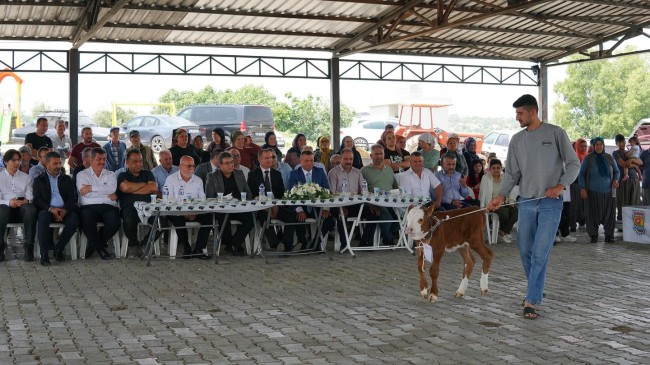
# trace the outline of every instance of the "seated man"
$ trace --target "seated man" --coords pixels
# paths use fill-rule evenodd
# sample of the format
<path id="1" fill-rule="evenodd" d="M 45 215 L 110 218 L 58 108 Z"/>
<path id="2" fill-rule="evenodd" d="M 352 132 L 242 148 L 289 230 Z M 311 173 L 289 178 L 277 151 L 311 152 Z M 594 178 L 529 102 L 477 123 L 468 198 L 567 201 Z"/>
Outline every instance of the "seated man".
<path id="1" fill-rule="evenodd" d="M 314 153 L 309 149 L 303 149 L 300 156 L 300 163 L 290 174 L 289 190 L 298 184 L 315 183 L 329 191 L 329 184 L 326 173 L 324 168 L 316 167 L 314 163 Z M 321 236 L 325 235 L 334 227 L 335 221 L 331 216 L 328 208 L 322 208 L 321 215 L 323 220 L 321 228 Z M 293 208 L 295 209 L 297 222 L 304 222 L 307 217 L 315 217 L 315 210 L 308 206 L 298 206 Z M 306 235 L 306 229 L 305 225 L 296 225 L 296 231 L 297 239 L 302 248 L 309 248 L 309 244 Z"/>
<path id="2" fill-rule="evenodd" d="M 260 184 L 264 184 L 266 192 L 272 192 L 275 198 L 280 198 L 284 196 L 285 190 L 283 181 L 280 172 L 272 168 L 273 160 L 272 149 L 261 149 L 257 154 L 260 168 L 251 171 L 247 180 L 249 188 L 254 198 L 258 197 Z M 290 207 L 282 206 L 275 206 L 270 209 L 270 218 L 279 220 L 285 223 L 295 223 L 296 219 L 296 214 L 292 211 Z M 290 225 L 286 225 L 283 232 L 284 252 L 292 251 L 293 245 L 294 226 Z M 274 249 L 279 246 L 280 240 L 275 231 L 271 228 L 266 228 L 265 235 L 269 246 Z M 257 217 L 264 223 L 267 219 L 267 211 L 260 211 Z"/>
<path id="3" fill-rule="evenodd" d="M 457 158 L 455 153 L 448 153 L 443 156 L 443 169 L 435 174 L 442 186 L 442 203 L 441 205 L 444 209 L 449 210 L 472 206 L 466 199 L 470 194 L 470 189 L 467 185 L 466 180 L 456 169 Z"/>
<path id="4" fill-rule="evenodd" d="M 5 261 L 5 250 L 6 246 L 5 237 L 6 230 L 8 223 L 24 222 L 24 248 L 25 252 L 24 257 L 24 261 L 33 261 L 33 248 L 36 229 L 36 209 L 32 203 L 32 188 L 29 177 L 27 174 L 19 170 L 21 160 L 21 156 L 20 152 L 14 149 L 9 149 L 3 156 L 3 162 L 7 169 L 0 172 L 0 261 Z"/>
<path id="5" fill-rule="evenodd" d="M 75 186 L 76 186 L 76 177 L 78 173 L 90 167 L 91 163 L 91 154 L 93 147 L 88 147 L 84 148 L 81 155 L 82 162 L 83 163 L 74 168 L 72 172 L 72 179 Z"/>
<path id="6" fill-rule="evenodd" d="M 80 218 L 82 231 L 86 235 L 88 244 L 85 255 L 87 259 L 97 250 L 102 260 L 108 260 L 112 258 L 107 250 L 107 243 L 118 231 L 121 225 L 116 193 L 117 187 L 117 180 L 114 172 L 105 169 L 106 159 L 106 151 L 99 147 L 94 147 L 91 152 L 91 166 L 77 174 L 76 187 L 79 194 L 80 206 Z M 96 227 L 99 221 L 105 225 L 101 228 Z"/>
<path id="7" fill-rule="evenodd" d="M 214 149 L 210 154 L 210 160 L 206 162 L 202 163 L 195 168 L 194 174 L 200 178 L 206 185 L 208 174 L 215 172 L 219 169 L 219 157 L 220 151 Z"/>
<path id="8" fill-rule="evenodd" d="M 232 149 L 229 151 L 233 157 L 233 161 L 234 169 L 242 171 L 245 177 L 247 178 L 249 173 L 250 173 L 250 169 L 247 167 L 243 165 L 241 165 L 241 152 L 236 149 Z"/>
<path id="9" fill-rule="evenodd" d="M 47 153 L 51 151 L 51 149 L 47 147 L 41 147 L 38 151 L 38 158 L 39 164 L 35 165 L 30 168 L 29 173 L 30 182 L 31 182 L 35 179 L 34 178 L 43 173 L 46 171 L 45 164 L 45 157 Z"/>
<path id="10" fill-rule="evenodd" d="M 442 185 L 438 179 L 431 170 L 424 167 L 424 157 L 421 153 L 416 151 L 411 154 L 411 169 L 401 173 L 396 176 L 400 186 L 405 188 L 407 193 L 417 197 L 428 198 L 432 200 L 436 211 L 445 210 L 442 206 Z"/>
<path id="11" fill-rule="evenodd" d="M 204 260 L 210 259 L 211 255 L 204 253 L 213 222 L 212 214 L 188 214 L 181 216 L 169 216 L 168 221 L 177 228 L 178 243 L 183 246 L 184 251 L 183 256 L 184 259 L 190 259 L 194 257 Z M 195 163 L 194 158 L 190 156 L 182 156 L 180 159 L 179 171 L 170 175 L 166 180 L 165 184 L 170 194 L 170 199 L 176 200 L 180 198 L 180 192 L 182 189 L 184 197 L 190 195 L 195 198 L 201 199 L 205 198 L 204 186 L 203 182 L 198 176 L 194 175 Z M 203 226 L 199 228 L 194 250 L 192 250 L 188 237 L 188 233 L 186 228 L 186 222 L 196 222 Z"/>
<path id="12" fill-rule="evenodd" d="M 179 171 L 179 167 L 174 165 L 173 164 L 172 156 L 170 150 L 164 150 L 159 153 L 159 165 L 152 170 L 154 176 L 158 187 L 158 191 L 157 193 L 158 197 L 162 197 L 162 190 L 165 184 L 167 178 L 171 175 Z"/>
<path id="13" fill-rule="evenodd" d="M 125 160 L 126 162 L 126 170 L 117 176 L 117 183 L 118 189 L 117 193 L 121 210 L 120 211 L 123 221 L 124 233 L 128 239 L 129 257 L 139 256 L 138 248 L 148 241 L 150 232 L 144 237 L 142 241 L 138 240 L 137 230 L 140 220 L 137 211 L 133 204 L 138 201 L 151 202 L 151 194 L 156 194 L 158 190 L 152 171 L 143 169 L 143 158 L 141 152 L 137 149 L 131 149 L 126 152 Z M 166 220 L 161 217 L 160 222 L 162 226 L 166 226 Z M 149 223 L 153 223 L 154 217 L 149 217 Z"/>
<path id="14" fill-rule="evenodd" d="M 64 227 L 54 248 L 55 259 L 62 263 L 65 259 L 63 254 L 65 247 L 78 229 L 79 224 L 77 199 L 74 186 L 71 177 L 62 173 L 62 160 L 57 152 L 48 152 L 45 157 L 46 163 L 46 173 L 36 177 L 33 182 L 34 204 L 38 212 L 38 233 L 41 258 L 40 263 L 45 266 L 50 265 L 48 250 L 53 244 L 53 233 L 49 227 L 51 223 L 62 223 Z"/>
<path id="15" fill-rule="evenodd" d="M 361 169 L 362 175 L 367 182 L 370 192 L 377 188 L 382 192 L 390 191 L 392 189 L 398 188 L 397 182 L 392 168 L 384 164 L 384 149 L 380 144 L 371 145 L 371 164 L 366 166 Z M 379 207 L 369 204 L 368 208 L 374 216 L 381 220 L 393 220 L 397 219 L 393 211 L 383 207 Z M 392 235 L 393 221 L 379 224 L 381 230 L 382 240 L 382 244 L 387 246 L 394 245 L 394 241 Z M 374 235 L 374 224 L 367 224 L 364 231 L 369 229 Z M 371 243 L 362 241 L 362 244 L 370 245 Z"/>
<path id="16" fill-rule="evenodd" d="M 219 152 L 215 149 L 212 154 L 219 154 L 218 161 L 220 168 L 214 172 L 208 174 L 206 186 L 206 197 L 213 198 L 217 196 L 217 193 L 221 193 L 235 197 L 240 197 L 243 191 L 248 196 L 253 196 L 242 171 L 234 169 L 233 155 L 229 152 Z M 220 225 L 225 225 L 222 238 L 226 250 L 230 252 L 235 256 L 242 256 L 246 254 L 242 244 L 254 225 L 250 213 L 230 213 L 228 221 L 224 222 L 225 214 L 215 214 L 218 220 Z M 238 220 L 242 223 L 238 228 L 234 236 L 232 234 L 230 219 Z"/>

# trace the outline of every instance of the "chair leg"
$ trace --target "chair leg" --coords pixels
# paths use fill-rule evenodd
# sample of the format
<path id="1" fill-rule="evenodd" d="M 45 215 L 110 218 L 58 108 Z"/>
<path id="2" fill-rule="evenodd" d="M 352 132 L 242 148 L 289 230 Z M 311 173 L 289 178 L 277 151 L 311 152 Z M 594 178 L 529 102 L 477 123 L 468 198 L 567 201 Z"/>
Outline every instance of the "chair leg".
<path id="1" fill-rule="evenodd" d="M 176 259 L 178 241 L 178 237 L 175 228 L 174 228 L 170 230 L 169 247 L 169 253 L 170 259 Z"/>

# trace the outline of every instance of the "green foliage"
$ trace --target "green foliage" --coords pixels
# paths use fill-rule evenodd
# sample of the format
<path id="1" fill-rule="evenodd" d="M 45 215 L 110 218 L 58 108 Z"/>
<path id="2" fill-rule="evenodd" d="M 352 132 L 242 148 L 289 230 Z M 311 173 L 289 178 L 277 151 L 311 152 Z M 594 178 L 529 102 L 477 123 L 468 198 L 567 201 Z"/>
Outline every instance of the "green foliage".
<path id="1" fill-rule="evenodd" d="M 569 65 L 567 69 L 567 78 L 555 85 L 554 89 L 560 100 L 553 105 L 555 113 L 554 118 L 555 123 L 565 128 L 571 138 L 602 136 L 606 138 L 610 138 L 619 133 L 627 136 L 632 133 L 632 129 L 639 120 L 650 116 L 650 63 L 647 56 L 633 55 L 607 60 L 578 63 Z"/>
<path id="2" fill-rule="evenodd" d="M 31 114 L 31 118 L 33 121 L 36 117 L 36 116 L 47 110 L 51 110 L 52 108 L 44 102 L 40 101 L 42 102 L 37 102 L 32 108 Z M 23 120 L 23 124 L 27 121 Z"/>
<path id="3" fill-rule="evenodd" d="M 189 105 L 202 104 L 256 104 L 268 106 L 272 109 L 277 130 L 305 134 L 308 140 L 313 140 L 322 135 L 330 135 L 330 107 L 328 103 L 310 94 L 303 98 L 295 96 L 289 93 L 285 95 L 290 103 L 279 102 L 277 98 L 262 86 L 246 85 L 236 90 L 227 89 L 222 91 L 215 90 L 212 86 L 208 85 L 197 92 L 171 89 L 160 97 L 161 102 L 174 102 L 178 111 Z M 351 124 L 354 113 L 350 108 L 341 105 L 341 127 L 345 127 Z"/>
<path id="4" fill-rule="evenodd" d="M 102 127 L 107 127 L 107 128 L 112 126 L 112 110 L 99 110 L 94 113 L 93 118 L 96 124 Z M 118 126 L 128 121 L 136 116 L 136 112 L 132 110 L 128 109 L 126 110 L 119 107 L 117 109 L 117 124 Z"/>
<path id="5" fill-rule="evenodd" d="M 453 132 L 482 133 L 486 135 L 490 132 L 497 130 L 506 130 L 517 129 L 519 126 L 514 117 L 514 112 L 512 117 L 493 117 L 471 116 L 461 116 L 457 114 L 450 114 L 448 119 L 449 127 L 449 132 Z"/>

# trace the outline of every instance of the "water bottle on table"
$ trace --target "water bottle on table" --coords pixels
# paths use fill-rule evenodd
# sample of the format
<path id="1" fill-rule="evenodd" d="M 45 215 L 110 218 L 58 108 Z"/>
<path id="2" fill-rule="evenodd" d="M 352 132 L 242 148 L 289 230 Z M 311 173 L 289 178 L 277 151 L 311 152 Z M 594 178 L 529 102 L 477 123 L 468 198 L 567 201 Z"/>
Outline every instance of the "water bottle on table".
<path id="1" fill-rule="evenodd" d="M 363 195 L 367 195 L 368 193 L 368 184 L 366 180 L 362 180 L 362 193 Z"/>
<path id="2" fill-rule="evenodd" d="M 342 195 L 349 195 L 350 190 L 349 187 L 349 183 L 347 179 L 344 179 L 342 182 L 341 189 Z"/>
<path id="3" fill-rule="evenodd" d="M 261 183 L 259 186 L 258 193 L 259 191 L 258 200 L 260 200 L 260 201 L 265 199 L 265 187 L 264 183 Z"/>
<path id="4" fill-rule="evenodd" d="M 185 199 L 184 201 L 185 196 L 184 187 L 182 186 L 180 186 L 178 193 L 178 201 L 182 203 L 185 203 Z"/>
<path id="5" fill-rule="evenodd" d="M 169 201 L 169 190 L 167 186 L 164 186 L 163 189 L 162 193 L 163 203 L 168 203 Z"/>

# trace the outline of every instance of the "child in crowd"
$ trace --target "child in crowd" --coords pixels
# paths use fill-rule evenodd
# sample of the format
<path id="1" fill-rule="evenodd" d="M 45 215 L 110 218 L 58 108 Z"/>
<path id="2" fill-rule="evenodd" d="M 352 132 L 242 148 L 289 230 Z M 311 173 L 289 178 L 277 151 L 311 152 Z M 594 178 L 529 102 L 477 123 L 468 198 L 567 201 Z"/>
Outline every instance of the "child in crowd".
<path id="1" fill-rule="evenodd" d="M 636 170 L 639 180 L 642 180 L 642 175 L 640 170 L 639 165 L 636 164 L 636 160 L 640 159 L 641 149 L 640 144 L 638 138 L 635 136 L 629 138 L 628 142 L 630 143 L 630 149 L 626 152 L 625 156 L 629 159 L 631 159 L 632 168 Z M 628 172 L 628 168 L 623 168 L 623 176 L 622 181 L 626 181 L 629 179 Z"/>

